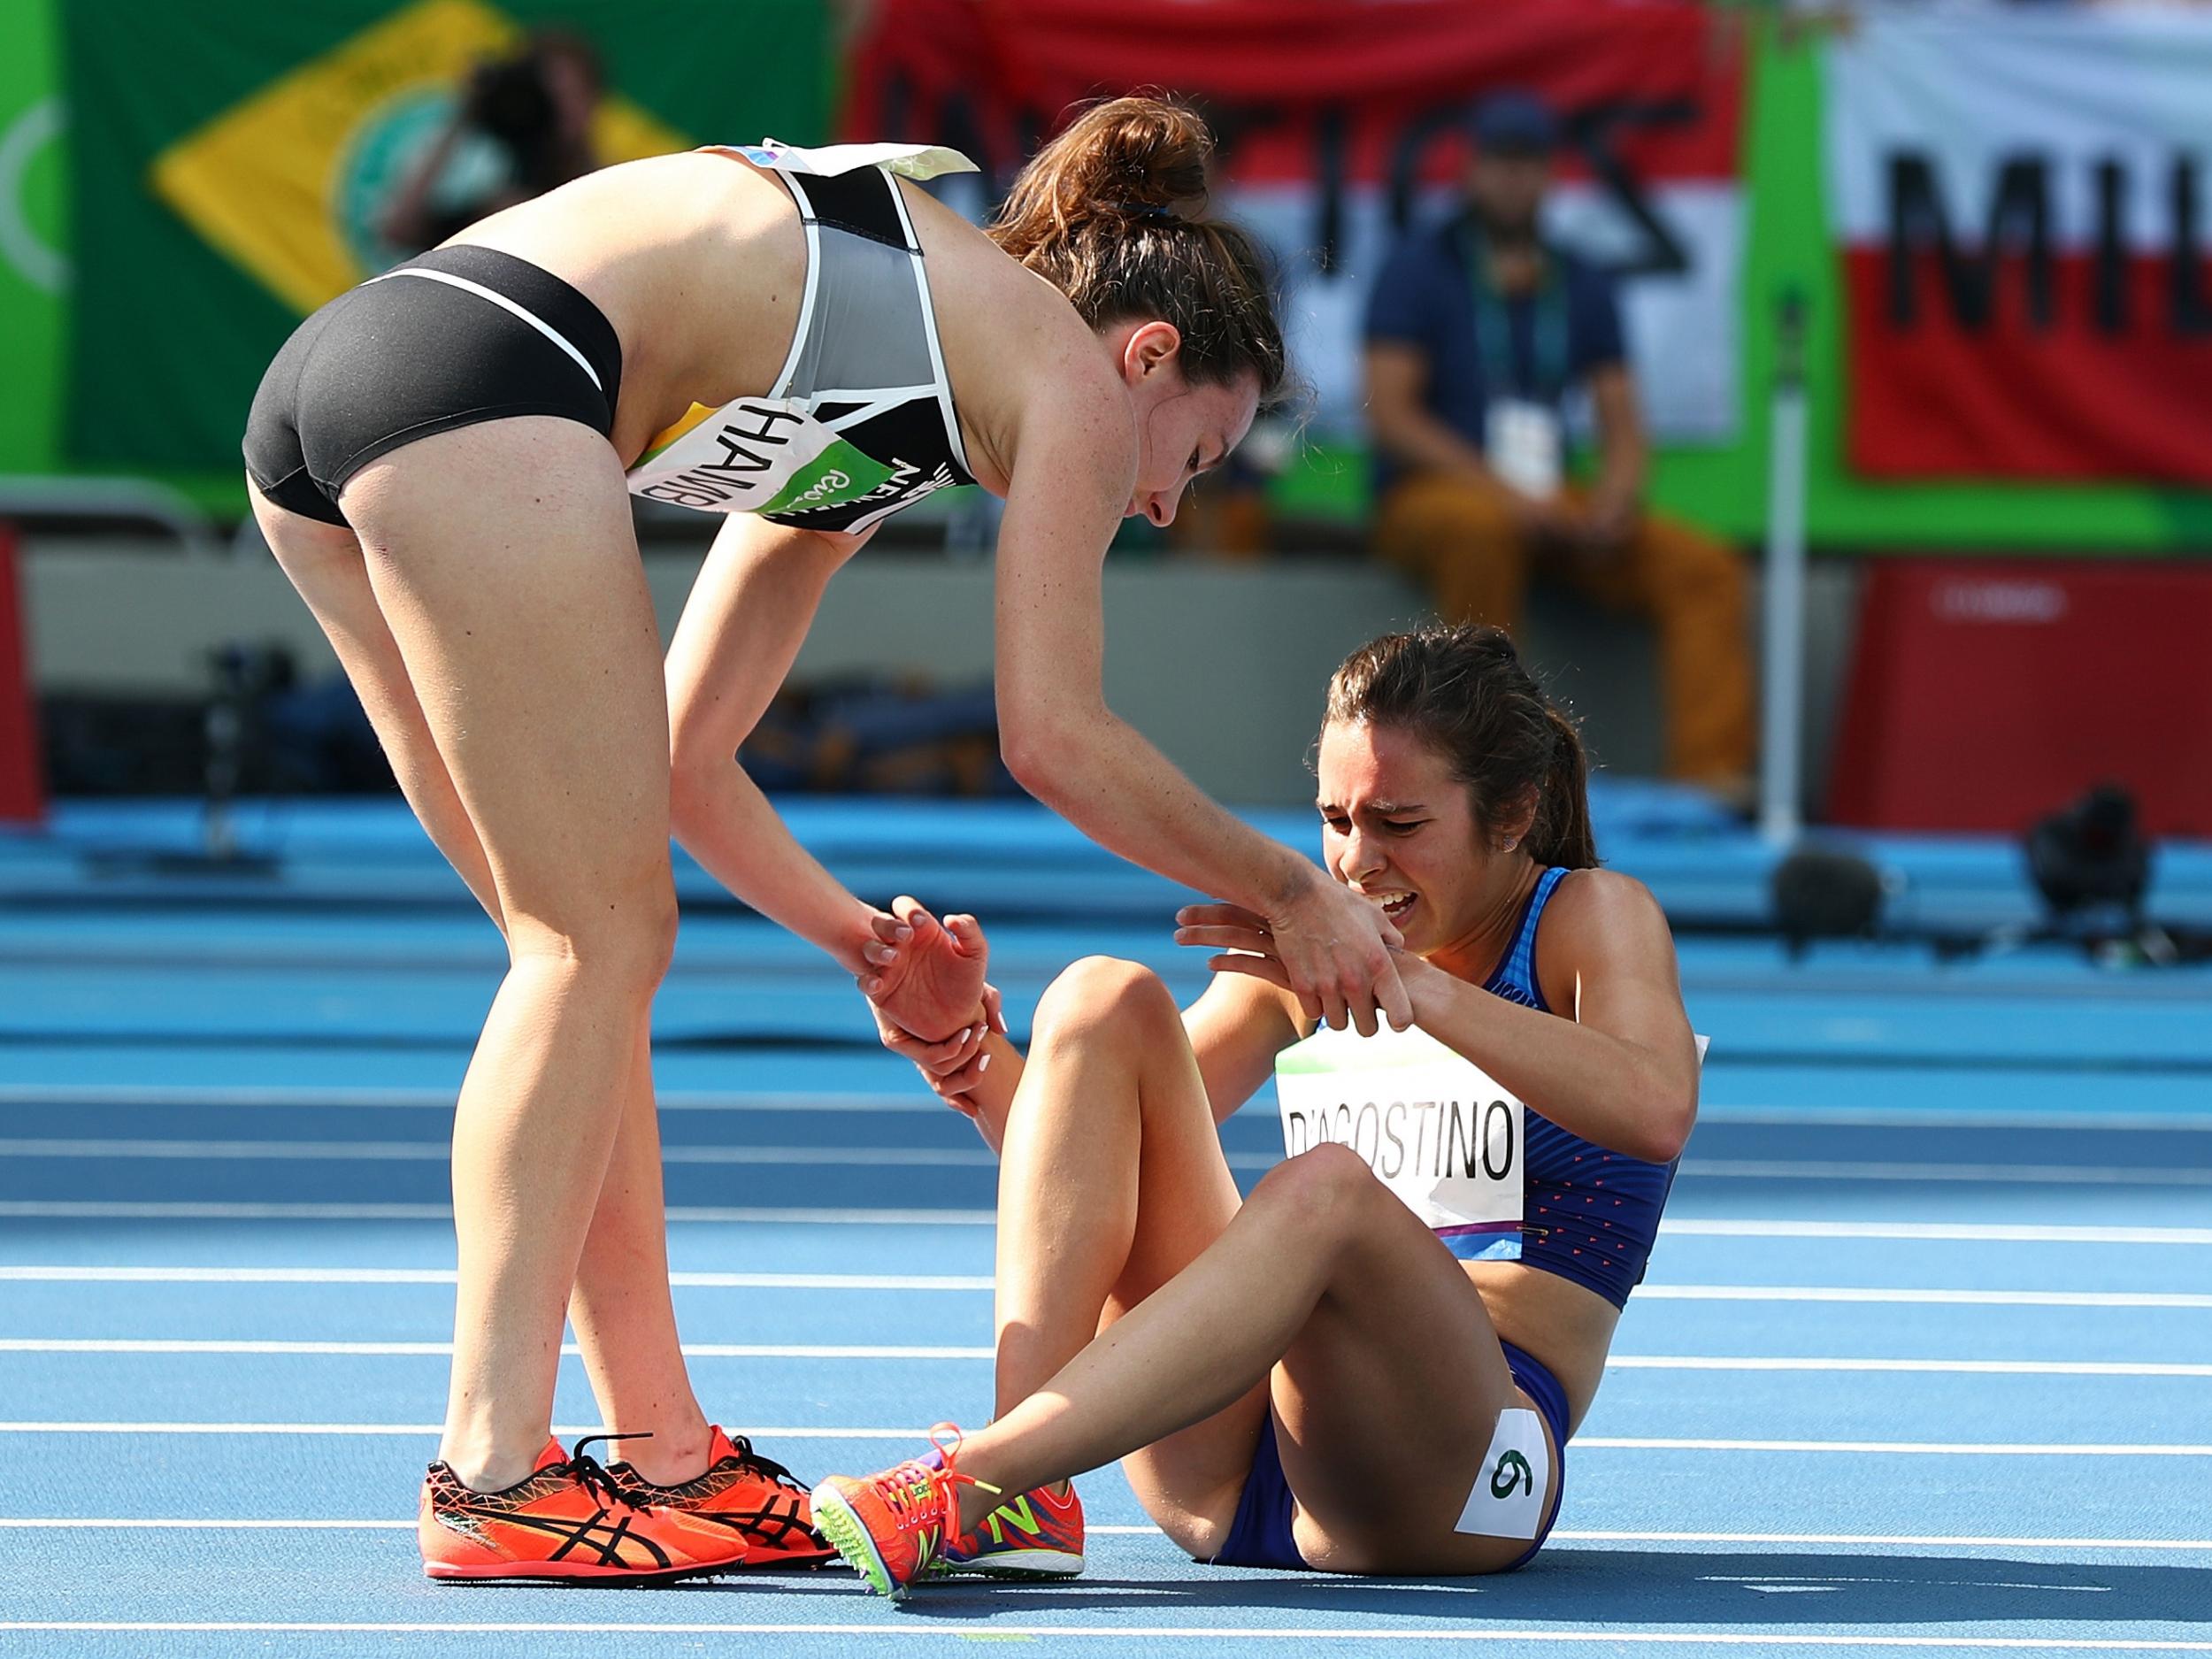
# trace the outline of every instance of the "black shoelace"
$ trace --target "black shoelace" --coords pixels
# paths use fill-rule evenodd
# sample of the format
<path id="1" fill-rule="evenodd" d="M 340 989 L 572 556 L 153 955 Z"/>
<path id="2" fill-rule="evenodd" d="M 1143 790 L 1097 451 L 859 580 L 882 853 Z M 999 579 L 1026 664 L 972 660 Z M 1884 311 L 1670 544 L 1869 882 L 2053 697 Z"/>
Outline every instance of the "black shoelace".
<path id="1" fill-rule="evenodd" d="M 610 1471 L 585 1450 L 592 1444 L 653 1438 L 649 1432 L 590 1435 L 578 1441 L 572 1450 L 565 1471 L 601 1500 L 628 1508 L 639 1507 L 635 1499 L 623 1489 Z"/>
<path id="2" fill-rule="evenodd" d="M 780 1463 L 757 1454 L 748 1436 L 733 1437 L 732 1443 L 736 1460 L 744 1467 L 760 1474 L 775 1483 L 803 1494 L 810 1492 L 810 1488 Z"/>

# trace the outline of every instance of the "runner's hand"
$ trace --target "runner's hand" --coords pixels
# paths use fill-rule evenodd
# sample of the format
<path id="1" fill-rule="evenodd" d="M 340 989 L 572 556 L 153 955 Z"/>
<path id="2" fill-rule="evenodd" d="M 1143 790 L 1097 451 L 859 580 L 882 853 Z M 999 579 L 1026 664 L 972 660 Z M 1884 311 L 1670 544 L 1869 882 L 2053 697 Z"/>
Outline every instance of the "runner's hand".
<path id="1" fill-rule="evenodd" d="M 888 1018 L 882 1006 L 870 1000 L 883 1047 L 913 1062 L 926 1084 L 947 1103 L 972 1119 L 978 1110 L 965 1096 L 980 1080 L 989 1058 L 984 1051 L 989 1034 L 1005 1030 L 997 988 L 987 985 L 972 1021 L 941 1042 L 931 1043 L 913 1035 Z"/>
<path id="2" fill-rule="evenodd" d="M 1210 968 L 1260 977 L 1297 995 L 1308 1018 L 1340 1030 L 1348 1023 L 1364 1035 L 1375 1034 L 1378 1010 L 1401 1031 L 1412 1024 L 1410 1003 L 1391 954 L 1403 941 L 1376 906 L 1333 881 L 1317 884 L 1276 919 L 1227 903 L 1193 905 L 1178 912 L 1177 943 L 1214 948 L 1225 953 L 1210 959 Z"/>
<path id="3" fill-rule="evenodd" d="M 946 1042 L 972 1025 L 985 987 L 988 950 L 981 928 L 972 916 L 953 916 L 942 924 L 915 899 L 903 895 L 895 901 L 890 914 L 878 912 L 872 920 L 876 937 L 862 948 L 866 966 L 857 979 L 861 989 L 902 1030 L 936 1043 Z M 902 941 L 898 934 L 902 926 L 909 933 Z"/>

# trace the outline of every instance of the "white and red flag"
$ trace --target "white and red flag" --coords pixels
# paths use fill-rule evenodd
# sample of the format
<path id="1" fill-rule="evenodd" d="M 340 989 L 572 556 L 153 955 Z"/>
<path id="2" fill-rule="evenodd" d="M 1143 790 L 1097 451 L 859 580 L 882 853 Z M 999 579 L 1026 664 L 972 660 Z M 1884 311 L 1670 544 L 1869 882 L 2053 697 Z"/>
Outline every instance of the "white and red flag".
<path id="1" fill-rule="evenodd" d="M 2212 286 L 2202 260 L 2212 171 L 2212 17 L 2174 8 L 2024 8 L 1965 4 L 1924 12 L 1870 11 L 1827 50 L 1825 83 L 1827 186 L 1848 299 L 1849 459 L 1860 473 L 1887 478 L 1976 477 L 2212 482 Z"/>
<path id="2" fill-rule="evenodd" d="M 1087 98 L 1161 88 L 1196 104 L 1217 129 L 1223 204 L 1268 240 L 1283 269 L 1294 367 L 1317 390 L 1324 430 L 1359 430 L 1361 327 L 1368 290 L 1401 224 L 1452 210 L 1468 111 L 1486 94 L 1510 88 L 1543 96 L 1560 117 L 1565 138 L 1549 226 L 1563 240 L 1621 273 L 1625 330 L 1651 426 L 1672 441 L 1724 441 L 1736 427 L 1738 299 L 1743 216 L 1738 164 L 1743 56 L 1734 24 L 1690 0 L 1368 0 L 1348 4 L 1305 0 L 877 0 L 849 58 L 842 132 L 848 138 L 927 140 L 966 150 L 1001 191 L 1022 161 Z"/>

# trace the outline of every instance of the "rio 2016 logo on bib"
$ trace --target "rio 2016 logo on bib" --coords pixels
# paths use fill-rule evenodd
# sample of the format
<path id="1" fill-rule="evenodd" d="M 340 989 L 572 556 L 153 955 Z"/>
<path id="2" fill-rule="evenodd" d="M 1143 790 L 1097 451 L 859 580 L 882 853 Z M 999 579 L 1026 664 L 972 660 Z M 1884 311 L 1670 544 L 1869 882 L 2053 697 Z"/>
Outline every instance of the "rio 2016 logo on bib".
<path id="1" fill-rule="evenodd" d="M 1464 1259 L 1518 1258 L 1523 1197 L 1523 1103 L 1473 1064 L 1424 1032 L 1381 1032 L 1372 1038 L 1325 1030 L 1279 1056 L 1276 1081 L 1286 1156 L 1295 1156 L 1325 1141 L 1355 1150 L 1384 1184 Z"/>

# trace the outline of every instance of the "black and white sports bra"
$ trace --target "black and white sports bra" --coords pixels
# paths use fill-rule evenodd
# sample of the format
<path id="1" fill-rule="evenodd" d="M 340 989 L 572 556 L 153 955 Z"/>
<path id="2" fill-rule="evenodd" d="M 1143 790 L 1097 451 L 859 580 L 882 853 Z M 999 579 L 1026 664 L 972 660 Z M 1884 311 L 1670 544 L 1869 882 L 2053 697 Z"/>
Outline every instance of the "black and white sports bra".
<path id="1" fill-rule="evenodd" d="M 797 202 L 807 242 L 806 280 L 791 350 L 769 395 L 709 409 L 700 406 L 653 438 L 628 474 L 630 491 L 641 497 L 707 511 L 749 511 L 785 525 L 827 531 L 860 532 L 940 489 L 972 482 L 938 334 L 921 249 L 896 180 L 977 170 L 960 152 L 939 147 L 880 143 L 805 150 L 769 140 L 757 146 L 714 147 L 780 173 Z"/>

